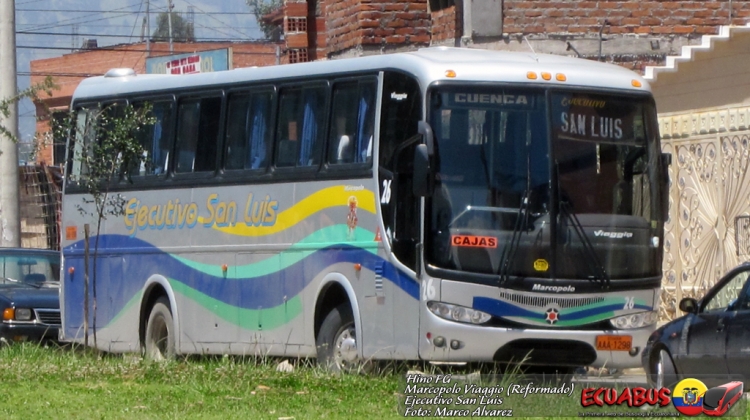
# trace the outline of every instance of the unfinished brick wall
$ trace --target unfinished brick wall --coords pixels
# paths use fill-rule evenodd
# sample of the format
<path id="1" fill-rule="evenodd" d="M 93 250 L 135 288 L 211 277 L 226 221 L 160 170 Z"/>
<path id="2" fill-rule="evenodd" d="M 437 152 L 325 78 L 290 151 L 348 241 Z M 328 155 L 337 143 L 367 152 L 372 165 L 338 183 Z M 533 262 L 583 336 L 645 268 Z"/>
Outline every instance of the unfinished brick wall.
<path id="1" fill-rule="evenodd" d="M 460 17 L 460 8 L 455 6 L 451 6 L 440 10 L 431 12 L 432 26 L 431 24 L 432 45 L 447 44 L 452 45 L 456 39 L 462 36 Z"/>
<path id="2" fill-rule="evenodd" d="M 326 4 L 327 48 L 329 56 L 337 54 L 356 47 L 379 50 L 411 46 L 424 46 L 429 45 L 431 38 L 430 33 L 431 19 L 426 0 L 399 1 L 391 0 L 348 0 L 338 1 L 328 0 Z"/>
<path id="3" fill-rule="evenodd" d="M 636 0 L 604 1 L 574 0 L 562 1 L 536 1 L 504 0 L 504 32 L 509 33 L 537 34 L 568 33 L 572 34 L 597 33 L 605 19 L 609 22 L 608 34 L 657 34 L 700 35 L 717 33 L 717 26 L 730 24 L 730 2 L 726 0 L 680 1 L 640 1 Z M 744 25 L 750 15 L 750 1 L 733 1 L 732 6 L 732 24 Z"/>

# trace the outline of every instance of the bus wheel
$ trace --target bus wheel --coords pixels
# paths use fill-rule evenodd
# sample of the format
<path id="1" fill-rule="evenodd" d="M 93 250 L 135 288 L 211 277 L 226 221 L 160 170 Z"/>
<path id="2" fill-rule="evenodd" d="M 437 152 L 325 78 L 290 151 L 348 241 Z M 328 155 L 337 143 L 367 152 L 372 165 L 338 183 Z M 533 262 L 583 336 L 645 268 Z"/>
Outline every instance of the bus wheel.
<path id="1" fill-rule="evenodd" d="M 362 362 L 357 352 L 356 331 L 352 313 L 350 307 L 346 304 L 342 304 L 332 310 L 325 318 L 321 326 L 316 342 L 318 363 L 333 372 L 354 371 L 362 367 Z"/>
<path id="2" fill-rule="evenodd" d="M 167 297 L 160 297 L 153 306 L 149 315 L 145 337 L 145 350 L 147 358 L 158 361 L 172 359 L 175 353 L 175 343 L 173 327 L 173 320 Z"/>

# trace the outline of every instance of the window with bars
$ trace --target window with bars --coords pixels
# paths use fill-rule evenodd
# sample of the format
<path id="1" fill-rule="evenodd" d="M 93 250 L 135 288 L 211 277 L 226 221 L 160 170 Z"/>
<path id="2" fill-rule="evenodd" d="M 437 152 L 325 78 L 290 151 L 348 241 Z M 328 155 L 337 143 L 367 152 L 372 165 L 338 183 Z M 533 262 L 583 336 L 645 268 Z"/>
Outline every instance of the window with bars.
<path id="1" fill-rule="evenodd" d="M 308 52 L 306 48 L 300 49 L 292 49 L 288 50 L 289 63 L 291 64 L 296 63 L 300 63 L 309 61 L 308 56 Z"/>
<path id="2" fill-rule="evenodd" d="M 285 32 L 289 33 L 298 32 L 307 32 L 307 17 L 286 17 L 286 25 Z"/>

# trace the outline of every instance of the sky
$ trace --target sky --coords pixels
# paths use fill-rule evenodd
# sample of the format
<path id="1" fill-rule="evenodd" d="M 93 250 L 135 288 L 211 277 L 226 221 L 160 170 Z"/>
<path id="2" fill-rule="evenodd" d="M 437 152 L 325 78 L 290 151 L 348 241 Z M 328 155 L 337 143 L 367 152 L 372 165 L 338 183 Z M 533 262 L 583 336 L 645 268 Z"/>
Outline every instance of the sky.
<path id="1" fill-rule="evenodd" d="M 96 38 L 98 46 L 107 46 L 139 42 L 147 4 L 149 2 L 151 33 L 155 30 L 158 13 L 166 11 L 169 0 L 112 0 L 15 0 L 16 12 L 16 33 L 18 84 L 19 91 L 30 86 L 30 61 L 40 59 L 56 57 L 71 53 L 72 49 L 81 47 L 84 39 Z M 191 9 L 196 38 L 200 40 L 233 41 L 243 41 L 259 39 L 262 35 L 251 9 L 244 0 L 172 0 L 173 10 L 189 20 Z M 35 109 L 30 100 L 19 103 L 19 133 L 22 143 L 32 142 L 35 132 Z M 21 151 L 23 155 L 28 146 L 22 146 Z"/>

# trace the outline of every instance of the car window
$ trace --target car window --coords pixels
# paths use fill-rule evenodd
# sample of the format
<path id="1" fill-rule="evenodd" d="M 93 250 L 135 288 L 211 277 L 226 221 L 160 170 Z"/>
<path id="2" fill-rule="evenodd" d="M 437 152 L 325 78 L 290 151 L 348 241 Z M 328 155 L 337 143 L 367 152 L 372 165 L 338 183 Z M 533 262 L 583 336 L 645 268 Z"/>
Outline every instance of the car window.
<path id="1" fill-rule="evenodd" d="M 742 295 L 739 299 L 739 303 L 738 308 L 742 310 L 746 310 L 750 309 L 750 286 L 749 282 L 746 282 L 744 290 L 742 293 Z M 745 272 L 746 276 L 750 274 L 750 272 Z"/>
<path id="2" fill-rule="evenodd" d="M 704 307 L 704 312 L 716 312 L 726 310 L 730 304 L 736 304 L 742 290 L 748 278 L 748 270 L 737 274 L 720 289 L 716 294 L 709 298 Z"/>
<path id="3" fill-rule="evenodd" d="M 59 272 L 60 268 L 59 257 L 55 256 L 37 255 L 26 255 L 18 254 L 4 255 L 0 254 L 0 284 L 26 283 L 38 285 L 53 282 L 59 282 Z"/>

